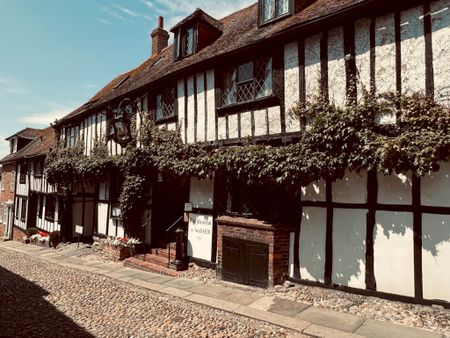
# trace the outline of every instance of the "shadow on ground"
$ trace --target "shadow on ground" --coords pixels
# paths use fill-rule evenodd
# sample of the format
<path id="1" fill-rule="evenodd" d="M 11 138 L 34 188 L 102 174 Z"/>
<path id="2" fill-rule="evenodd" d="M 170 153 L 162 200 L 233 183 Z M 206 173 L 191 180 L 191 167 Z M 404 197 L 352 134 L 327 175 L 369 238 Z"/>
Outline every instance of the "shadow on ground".
<path id="1" fill-rule="evenodd" d="M 0 337 L 93 337 L 90 333 L 86 331 L 44 299 L 48 292 L 36 284 L 23 278 L 20 276 L 0 267 Z"/>

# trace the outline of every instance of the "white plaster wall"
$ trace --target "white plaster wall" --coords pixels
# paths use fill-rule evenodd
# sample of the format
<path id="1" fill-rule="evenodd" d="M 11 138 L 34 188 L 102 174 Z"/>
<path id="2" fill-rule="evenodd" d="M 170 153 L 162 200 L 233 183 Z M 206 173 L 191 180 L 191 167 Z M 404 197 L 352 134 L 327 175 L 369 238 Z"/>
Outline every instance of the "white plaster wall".
<path id="1" fill-rule="evenodd" d="M 355 22 L 355 60 L 357 71 L 357 90 L 358 100 L 360 100 L 364 89 L 368 91 L 370 90 L 370 19 L 365 18 L 359 20 Z"/>
<path id="2" fill-rule="evenodd" d="M 367 203 L 367 171 L 362 171 L 358 173 L 352 172 L 347 171 L 343 178 L 332 183 L 332 197 L 334 202 L 347 203 Z"/>
<path id="3" fill-rule="evenodd" d="M 195 120 L 194 103 L 195 105 L 194 96 L 194 80 L 193 76 L 189 76 L 187 79 L 187 134 L 187 143 L 194 143 L 195 127 Z"/>
<path id="4" fill-rule="evenodd" d="M 450 106 L 450 69 L 449 65 L 450 53 L 450 0 L 431 1 L 432 38 L 433 60 L 434 75 L 435 97 L 438 100 Z"/>
<path id="5" fill-rule="evenodd" d="M 177 128 L 176 123 L 170 123 L 168 124 L 167 125 L 167 130 L 171 131 L 175 131 Z"/>
<path id="6" fill-rule="evenodd" d="M 425 299 L 436 299 L 450 302 L 450 215 L 439 215 L 423 214 L 422 227 L 423 240 L 422 259 L 423 287 L 423 294 Z"/>
<path id="7" fill-rule="evenodd" d="M 345 68 L 344 37 L 343 27 L 341 26 L 329 30 L 328 35 L 328 69 L 329 95 L 330 101 L 341 107 L 345 106 L 346 100 L 346 72 Z"/>
<path id="8" fill-rule="evenodd" d="M 191 178 L 190 195 L 189 202 L 192 203 L 194 208 L 213 209 L 214 185 L 214 181 L 211 179 L 204 180 L 200 180 L 195 178 Z"/>
<path id="9" fill-rule="evenodd" d="M 395 294 L 414 297 L 414 264 L 413 241 L 413 214 L 405 212 L 390 212 L 380 211 L 376 213 L 376 226 L 374 232 L 374 272 L 378 291 Z"/>
<path id="10" fill-rule="evenodd" d="M 426 175 L 421 179 L 421 201 L 422 205 L 444 207 L 450 207 L 450 162 L 442 162 L 440 169 L 438 172 L 433 172 Z"/>
<path id="11" fill-rule="evenodd" d="M 276 107 L 272 107 L 268 108 L 268 116 L 269 130 L 269 134 L 276 134 L 281 133 L 281 114 L 280 107 L 278 106 Z"/>
<path id="12" fill-rule="evenodd" d="M 239 134 L 238 135 L 239 131 L 238 116 L 237 114 L 233 114 L 228 116 L 228 125 L 229 129 L 228 130 L 229 134 L 228 135 L 230 139 L 237 138 L 238 138 Z"/>
<path id="13" fill-rule="evenodd" d="M 267 135 L 267 112 L 264 108 L 263 110 L 260 110 L 254 111 L 255 129 L 255 136 Z"/>
<path id="14" fill-rule="evenodd" d="M 252 136 L 252 129 L 251 116 L 251 112 L 243 112 L 245 113 L 241 113 L 240 117 L 241 125 L 241 137 L 247 137 Z"/>
<path id="15" fill-rule="evenodd" d="M 216 122 L 215 97 L 214 70 L 210 70 L 206 72 L 207 86 L 207 94 L 206 92 L 207 98 L 207 141 L 214 141 L 216 138 Z"/>
<path id="16" fill-rule="evenodd" d="M 223 140 L 226 139 L 226 118 L 224 117 L 219 117 L 218 120 L 218 138 L 219 140 Z"/>
<path id="17" fill-rule="evenodd" d="M 307 100 L 318 93 L 319 85 L 319 81 L 321 77 L 320 49 L 320 34 L 316 34 L 305 39 L 305 86 L 306 98 Z"/>
<path id="18" fill-rule="evenodd" d="M 292 116 L 289 112 L 296 104 L 299 100 L 299 73 L 298 42 L 293 42 L 284 46 L 284 69 L 285 91 L 285 98 L 286 120 L 286 132 L 293 132 L 300 131 L 300 122 Z"/>
<path id="19" fill-rule="evenodd" d="M 98 233 L 107 235 L 106 234 L 106 228 L 108 216 L 108 204 L 106 203 L 98 203 L 98 207 L 97 212 L 98 212 L 97 217 L 97 221 Z"/>
<path id="20" fill-rule="evenodd" d="M 375 79 L 376 89 L 378 93 L 392 91 L 396 91 L 396 55 L 394 14 L 391 13 L 386 15 L 376 18 L 375 27 L 375 42 L 376 46 L 375 51 Z"/>
<path id="21" fill-rule="evenodd" d="M 305 201 L 326 201 L 326 182 L 325 180 L 321 180 L 312 183 L 307 186 L 301 188 L 302 194 L 301 200 Z"/>
<path id="22" fill-rule="evenodd" d="M 180 126 L 180 130 L 181 136 L 183 142 L 186 143 L 185 132 L 185 99 L 184 80 L 179 80 L 177 85 L 178 115 L 178 125 Z"/>
<path id="23" fill-rule="evenodd" d="M 125 230 L 122 226 L 118 226 L 117 231 L 117 236 L 120 237 L 124 237 L 125 235 Z"/>
<path id="24" fill-rule="evenodd" d="M 205 125 L 206 121 L 206 116 L 205 93 L 204 72 L 196 74 L 197 88 L 197 141 L 202 142 L 206 141 Z"/>
<path id="25" fill-rule="evenodd" d="M 333 263 L 332 282 L 335 284 L 364 289 L 366 288 L 365 281 L 365 266 L 366 236 L 366 215 L 369 210 L 341 209 L 334 209 L 333 213 Z"/>
<path id="26" fill-rule="evenodd" d="M 425 86 L 425 43 L 424 32 L 423 11 L 423 7 L 420 6 L 401 12 L 401 19 L 400 23 L 401 27 L 401 49 L 402 67 L 401 71 L 402 77 L 402 92 L 405 93 L 424 92 Z"/>
<path id="27" fill-rule="evenodd" d="M 378 172 L 378 203 L 383 204 L 389 204 L 412 205 L 412 184 L 411 173 L 405 174 L 394 174 L 388 176 Z"/>
<path id="28" fill-rule="evenodd" d="M 301 278 L 305 280 L 324 282 L 325 262 L 325 251 L 326 229 L 326 218 L 327 212 L 325 208 L 320 208 L 309 207 L 303 208 L 299 247 L 300 269 Z"/>
<path id="29" fill-rule="evenodd" d="M 294 251 L 295 233 L 293 232 L 290 233 L 289 252 L 289 275 L 292 279 L 294 276 Z"/>

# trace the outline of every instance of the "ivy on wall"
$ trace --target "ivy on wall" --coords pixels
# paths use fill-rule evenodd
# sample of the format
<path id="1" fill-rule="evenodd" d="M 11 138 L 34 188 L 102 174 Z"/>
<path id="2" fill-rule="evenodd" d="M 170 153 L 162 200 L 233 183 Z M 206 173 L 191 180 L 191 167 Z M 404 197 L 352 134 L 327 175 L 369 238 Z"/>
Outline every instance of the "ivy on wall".
<path id="1" fill-rule="evenodd" d="M 311 101 L 298 103 L 289 113 L 302 121 L 302 133 L 299 141 L 288 145 L 276 146 L 252 144 L 250 140 L 239 146 L 224 147 L 198 144 L 183 144 L 179 131 L 169 131 L 155 127 L 151 121 L 144 121 L 139 134 L 135 131 L 135 139 L 139 141 L 139 148 L 134 144 L 127 146 L 124 156 L 109 156 L 105 141 L 98 141 L 91 156 L 83 155 L 82 146 L 68 149 L 59 146 L 47 157 L 46 172 L 49 182 L 56 185 L 60 191 L 68 193 L 74 190 L 74 183 L 93 184 L 102 180 L 113 170 L 118 170 L 123 176 L 124 182 L 119 200 L 124 224 L 139 224 L 143 204 L 153 175 L 158 172 L 163 175 L 205 178 L 217 172 L 242 180 L 249 184 L 264 184 L 281 185 L 285 188 L 298 192 L 302 186 L 323 178 L 333 180 L 341 178 L 346 171 L 374 170 L 387 174 L 411 171 L 418 177 L 439 169 L 439 162 L 448 160 L 450 153 L 450 110 L 424 95 L 400 95 L 389 93 L 374 96 L 366 92 L 357 104 L 353 99 L 346 108 L 336 106 L 319 93 Z M 380 126 L 375 123 L 377 116 L 385 114 L 396 116 L 396 123 L 389 126 Z"/>

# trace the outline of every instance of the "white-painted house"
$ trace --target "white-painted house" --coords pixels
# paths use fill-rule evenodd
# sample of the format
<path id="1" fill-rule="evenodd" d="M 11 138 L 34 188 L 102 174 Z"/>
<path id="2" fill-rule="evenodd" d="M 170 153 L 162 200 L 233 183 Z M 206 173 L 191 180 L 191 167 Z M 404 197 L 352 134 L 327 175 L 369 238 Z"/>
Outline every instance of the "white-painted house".
<path id="1" fill-rule="evenodd" d="M 125 98 L 143 113 L 148 114 L 160 128 L 179 130 L 184 143 L 205 142 L 226 145 L 239 144 L 245 136 L 259 142 L 291 142 L 301 133 L 300 123 L 287 113 L 300 99 L 307 99 L 317 92 L 320 79 L 331 101 L 344 106 L 351 79 L 358 78 L 358 96 L 373 83 L 377 92 L 394 91 L 405 93 L 422 92 L 445 104 L 450 102 L 450 1 L 312 0 L 265 0 L 217 21 L 199 9 L 172 28 L 175 44 L 168 47 L 168 35 L 162 24 L 152 33 L 153 52 L 150 58 L 137 68 L 116 78 L 84 105 L 59 121 L 55 127 L 69 148 L 81 140 L 87 155 L 92 151 L 96 139 L 107 137 L 109 153 L 121 155 L 123 151 L 112 112 Z M 279 283 L 285 274 L 298 281 L 340 286 L 422 302 L 450 303 L 450 286 L 446 277 L 450 268 L 450 165 L 443 163 L 440 171 L 418 179 L 408 175 L 383 176 L 365 172 L 348 174 L 340 181 L 315 183 L 303 188 L 301 203 L 285 203 L 301 220 L 291 228 L 280 229 L 241 217 L 246 211 L 220 200 L 223 183 L 218 179 L 207 181 L 192 180 L 175 185 L 158 177 L 152 182 L 151 197 L 143 214 L 145 243 L 154 245 L 164 230 L 183 214 L 184 203 L 191 202 L 192 208 L 189 230 L 188 253 L 192 258 L 216 264 L 219 272 L 233 280 L 250 283 L 239 269 L 226 271 L 230 254 L 267 257 L 260 262 L 266 275 L 262 285 Z M 84 220 L 74 218 L 73 222 L 87 226 L 86 235 L 96 232 L 108 235 L 124 235 L 124 230 L 117 218 L 117 183 L 113 177 L 99 183 L 97 188 L 74 203 L 74 215 L 84 214 Z M 378 123 L 395 123 L 394 116 L 378 116 Z M 210 236 L 195 236 L 195 229 L 210 229 Z M 270 259 L 278 252 L 282 257 L 277 263 Z M 141 122 L 141 114 L 137 114 L 137 124 Z"/>

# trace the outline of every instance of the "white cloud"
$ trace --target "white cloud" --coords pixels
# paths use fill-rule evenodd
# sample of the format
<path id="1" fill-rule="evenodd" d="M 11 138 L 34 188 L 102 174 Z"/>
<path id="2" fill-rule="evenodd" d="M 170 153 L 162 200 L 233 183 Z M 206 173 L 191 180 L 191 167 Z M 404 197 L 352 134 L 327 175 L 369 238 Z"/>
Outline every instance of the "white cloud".
<path id="1" fill-rule="evenodd" d="M 128 15 L 135 17 L 137 17 L 141 16 L 141 14 L 131 10 L 127 8 L 125 8 L 117 4 L 114 4 L 113 6 L 118 9 L 122 12 Z"/>
<path id="2" fill-rule="evenodd" d="M 12 78 L 2 77 L 0 77 L 0 92 L 5 94 L 12 95 L 26 95 L 30 94 L 30 91 L 20 82 Z"/>
<path id="3" fill-rule="evenodd" d="M 76 109 L 73 107 L 59 107 L 43 113 L 34 113 L 27 116 L 21 118 L 19 121 L 30 125 L 43 126 L 47 126 L 51 123 L 55 121 L 55 119 L 59 119 L 63 117 L 71 112 Z"/>
<path id="4" fill-rule="evenodd" d="M 112 23 L 104 19 L 98 18 L 100 19 L 96 19 L 101 23 L 106 25 L 110 25 Z"/>
<path id="5" fill-rule="evenodd" d="M 0 135 L 0 159 L 4 157 L 9 154 L 10 150 L 9 147 L 9 143 L 3 140 L 8 136 Z"/>
<path id="6" fill-rule="evenodd" d="M 86 88 L 91 89 L 97 89 L 98 87 L 99 86 L 92 84 L 88 83 L 84 85 Z"/>
<path id="7" fill-rule="evenodd" d="M 101 9 L 102 11 L 110 16 L 120 20 L 125 20 L 125 18 L 124 17 L 113 10 L 106 6 L 105 7 L 101 7 Z"/>

